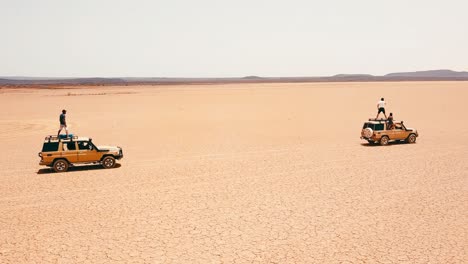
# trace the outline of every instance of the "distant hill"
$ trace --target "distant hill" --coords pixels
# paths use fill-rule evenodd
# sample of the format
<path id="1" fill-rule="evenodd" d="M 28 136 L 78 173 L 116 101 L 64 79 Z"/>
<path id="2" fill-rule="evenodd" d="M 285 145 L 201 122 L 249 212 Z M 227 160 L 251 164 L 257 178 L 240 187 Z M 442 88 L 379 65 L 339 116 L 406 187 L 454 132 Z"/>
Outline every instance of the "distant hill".
<path id="1" fill-rule="evenodd" d="M 379 77 L 368 74 L 339 74 L 335 75 L 328 77 L 328 81 L 337 81 L 344 82 L 363 81 L 378 81 L 378 78 Z"/>
<path id="2" fill-rule="evenodd" d="M 439 78 L 468 78 L 468 72 L 462 71 L 463 72 L 458 72 L 450 70 L 429 70 L 427 71 L 403 72 L 391 73 L 384 76 L 387 77 L 420 77 Z"/>
<path id="3" fill-rule="evenodd" d="M 256 76 L 252 76 L 254 75 L 250 76 L 246 76 L 241 79 L 262 79 L 262 77 Z"/>
<path id="4" fill-rule="evenodd" d="M 17 80 L 51 80 L 68 79 L 73 79 L 71 78 L 66 78 L 48 77 L 38 77 L 20 76 L 0 76 L 0 79 Z"/>
<path id="5" fill-rule="evenodd" d="M 339 74 L 331 76 L 333 78 L 361 78 L 374 77 L 373 75 L 367 74 Z"/>
<path id="6" fill-rule="evenodd" d="M 44 77 L 21 77 L 17 76 L 9 77 L 4 77 L 0 76 L 0 87 L 58 87 L 79 86 L 83 85 L 92 86 L 117 85 L 162 85 L 185 84 L 211 84 L 234 83 L 295 83 L 318 82 L 374 82 L 397 81 L 468 81 L 468 72 L 458 72 L 450 70 L 430 70 L 428 71 L 402 72 L 392 73 L 382 76 L 376 76 L 368 74 L 338 74 L 333 76 L 311 77 L 304 76 L 302 77 L 261 77 L 252 75 L 238 78 L 193 78 L 153 77 L 133 77 L 111 78 L 60 78 L 52 77 L 48 78 Z"/>
<path id="7" fill-rule="evenodd" d="M 66 79 L 48 78 L 45 79 L 41 78 L 34 78 L 22 77 L 9 79 L 8 77 L 2 77 L 0 80 L 0 85 L 95 85 L 118 84 L 123 85 L 127 83 L 125 80 L 118 78 L 64 78 Z"/>

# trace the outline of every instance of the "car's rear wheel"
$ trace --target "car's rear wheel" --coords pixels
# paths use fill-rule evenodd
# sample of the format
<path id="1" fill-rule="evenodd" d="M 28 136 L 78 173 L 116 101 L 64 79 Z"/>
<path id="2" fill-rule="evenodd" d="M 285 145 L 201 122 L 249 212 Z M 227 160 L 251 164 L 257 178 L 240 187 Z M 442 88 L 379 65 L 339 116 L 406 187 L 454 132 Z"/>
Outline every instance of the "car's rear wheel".
<path id="1" fill-rule="evenodd" d="M 388 145 L 389 141 L 389 140 L 388 136 L 382 136 L 381 140 L 380 138 L 380 143 L 382 146 L 387 145 Z"/>
<path id="2" fill-rule="evenodd" d="M 53 168 L 55 172 L 65 172 L 67 171 L 69 167 L 69 163 L 65 160 L 63 159 L 59 159 L 55 161 L 53 165 Z"/>
<path id="3" fill-rule="evenodd" d="M 416 141 L 416 135 L 414 134 L 410 134 L 407 139 L 406 141 L 409 143 L 415 143 Z"/>
<path id="4" fill-rule="evenodd" d="M 116 162 L 115 163 L 115 158 L 111 156 L 107 156 L 103 159 L 102 164 L 102 166 L 107 169 L 112 168 L 115 166 Z"/>

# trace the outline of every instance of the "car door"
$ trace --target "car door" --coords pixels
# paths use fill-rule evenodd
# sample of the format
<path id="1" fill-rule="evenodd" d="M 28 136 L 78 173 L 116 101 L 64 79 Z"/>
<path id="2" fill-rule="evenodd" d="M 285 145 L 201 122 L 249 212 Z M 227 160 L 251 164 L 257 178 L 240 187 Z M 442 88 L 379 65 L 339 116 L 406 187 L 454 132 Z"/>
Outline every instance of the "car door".
<path id="1" fill-rule="evenodd" d="M 394 139 L 397 140 L 404 140 L 406 138 L 406 134 L 407 134 L 404 127 L 401 123 L 397 123 L 395 124 L 394 133 Z"/>
<path id="2" fill-rule="evenodd" d="M 91 162 L 98 161 L 99 159 L 99 155 L 97 151 L 91 143 L 87 141 L 81 141 L 79 142 L 78 143 L 78 158 L 79 162 Z"/>
<path id="3" fill-rule="evenodd" d="M 387 123 L 387 132 L 391 140 L 399 140 L 399 136 L 400 132 L 397 128 L 398 127 L 397 124 L 399 123 L 394 123 L 393 126 L 389 126 Z"/>
<path id="4" fill-rule="evenodd" d="M 389 130 L 388 127 L 387 123 L 381 123 L 383 124 L 379 124 L 382 129 L 383 130 L 379 133 L 383 136 L 383 135 L 387 136 L 390 140 L 393 139 L 393 135 L 392 130 Z"/>
<path id="5" fill-rule="evenodd" d="M 77 145 L 76 141 L 71 141 L 67 142 L 62 142 L 62 150 L 61 155 L 62 157 L 67 159 L 70 163 L 73 163 L 78 162 L 78 154 Z"/>

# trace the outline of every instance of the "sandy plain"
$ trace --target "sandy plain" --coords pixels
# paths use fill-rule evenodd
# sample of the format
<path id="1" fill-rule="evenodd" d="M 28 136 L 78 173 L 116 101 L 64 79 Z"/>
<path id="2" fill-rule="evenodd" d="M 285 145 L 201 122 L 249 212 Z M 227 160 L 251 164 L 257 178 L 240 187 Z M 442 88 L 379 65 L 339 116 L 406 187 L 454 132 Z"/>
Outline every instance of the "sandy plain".
<path id="1" fill-rule="evenodd" d="M 65 89 L 0 89 L 0 263 L 346 263 L 467 263 L 468 124 L 466 116 L 466 99 L 468 95 L 468 82 L 384 82 L 378 83 L 323 83 L 104 87 Z M 71 131 L 79 135 L 92 137 L 95 144 L 123 146 L 125 156 L 117 168 L 106 170 L 95 167 L 76 168 L 66 173 L 55 174 L 37 164 L 44 135 L 57 133 L 59 112 L 66 107 Z M 376 103 L 382 95 L 388 101 L 387 110 L 411 127 L 417 128 L 420 134 L 416 144 L 392 144 L 386 147 L 366 145 L 359 137 L 363 121 L 376 115 Z"/>

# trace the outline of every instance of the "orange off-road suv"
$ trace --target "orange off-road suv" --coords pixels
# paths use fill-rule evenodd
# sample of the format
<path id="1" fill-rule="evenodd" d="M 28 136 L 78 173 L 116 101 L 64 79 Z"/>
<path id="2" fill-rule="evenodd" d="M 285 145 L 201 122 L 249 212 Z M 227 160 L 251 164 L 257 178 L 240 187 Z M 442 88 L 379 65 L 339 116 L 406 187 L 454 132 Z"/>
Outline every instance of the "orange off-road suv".
<path id="1" fill-rule="evenodd" d="M 370 144 L 379 143 L 382 145 L 387 145 L 391 141 L 405 141 L 408 143 L 415 143 L 416 139 L 419 135 L 417 130 L 412 128 L 408 128 L 405 126 L 403 121 L 399 122 L 394 122 L 391 128 L 386 119 L 369 119 L 369 121 L 364 123 L 363 127 L 361 131 L 361 139 L 367 140 Z"/>
<path id="2" fill-rule="evenodd" d="M 93 143 L 91 138 L 74 136 L 63 138 L 55 136 L 47 136 L 44 141 L 42 151 L 38 153 L 41 160 L 39 164 L 51 167 L 57 172 L 63 172 L 67 171 L 69 167 L 78 164 L 100 164 L 105 168 L 113 168 L 116 164 L 116 160 L 123 159 L 123 152 L 121 147 L 113 146 L 95 146 Z"/>

